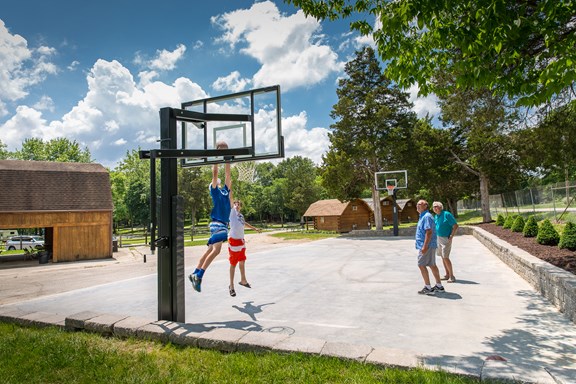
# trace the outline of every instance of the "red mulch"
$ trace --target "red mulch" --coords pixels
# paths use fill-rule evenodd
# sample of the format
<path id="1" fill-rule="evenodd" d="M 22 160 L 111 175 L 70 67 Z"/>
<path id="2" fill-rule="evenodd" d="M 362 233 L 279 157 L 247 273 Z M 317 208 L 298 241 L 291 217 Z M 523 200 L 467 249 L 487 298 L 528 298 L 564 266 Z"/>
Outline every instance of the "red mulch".
<path id="1" fill-rule="evenodd" d="M 565 249 L 561 249 L 556 246 L 542 245 L 537 243 L 535 238 L 524 237 L 522 233 L 514 232 L 509 229 L 503 228 L 492 223 L 484 223 L 476 225 L 493 234 L 503 240 L 524 250 L 534 256 L 538 258 L 574 274 L 576 274 L 576 252 Z"/>

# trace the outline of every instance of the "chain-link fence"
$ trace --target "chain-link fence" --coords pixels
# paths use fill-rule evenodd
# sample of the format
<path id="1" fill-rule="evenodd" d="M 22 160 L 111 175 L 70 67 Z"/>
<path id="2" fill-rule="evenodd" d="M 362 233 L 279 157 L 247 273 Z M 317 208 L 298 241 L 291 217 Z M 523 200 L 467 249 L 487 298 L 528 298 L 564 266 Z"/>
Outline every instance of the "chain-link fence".
<path id="1" fill-rule="evenodd" d="M 491 215 L 496 216 L 499 214 L 507 215 L 512 214 L 521 214 L 525 215 L 536 214 L 553 219 L 557 221 L 566 220 L 573 220 L 576 216 L 576 181 L 564 182 L 499 194 L 489 196 Z M 462 213 L 470 211 L 481 211 L 480 200 L 472 198 L 458 201 L 458 211 Z"/>

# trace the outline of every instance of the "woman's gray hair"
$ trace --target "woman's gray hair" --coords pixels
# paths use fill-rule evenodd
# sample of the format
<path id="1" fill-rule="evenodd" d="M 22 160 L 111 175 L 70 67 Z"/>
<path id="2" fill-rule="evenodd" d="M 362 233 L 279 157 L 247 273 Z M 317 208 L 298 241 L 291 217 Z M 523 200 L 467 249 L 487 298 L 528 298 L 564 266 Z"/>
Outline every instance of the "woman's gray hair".
<path id="1" fill-rule="evenodd" d="M 440 207 L 441 210 L 443 210 L 443 205 L 442 203 L 438 201 L 434 201 L 432 207 Z"/>

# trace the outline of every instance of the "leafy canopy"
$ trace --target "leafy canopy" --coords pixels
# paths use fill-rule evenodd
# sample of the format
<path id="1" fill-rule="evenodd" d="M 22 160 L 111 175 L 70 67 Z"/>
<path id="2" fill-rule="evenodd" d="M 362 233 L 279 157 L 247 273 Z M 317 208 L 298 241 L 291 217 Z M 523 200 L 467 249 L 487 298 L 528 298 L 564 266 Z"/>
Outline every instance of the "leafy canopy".
<path id="1" fill-rule="evenodd" d="M 519 104 L 533 106 L 549 100 L 564 89 L 575 84 L 576 74 L 576 0 L 536 0 L 532 1 L 474 0 L 444 1 L 437 0 L 284 0 L 300 8 L 307 14 L 319 19 L 351 19 L 350 27 L 365 36 L 371 35 L 376 43 L 380 56 L 387 64 L 387 74 L 405 88 L 418 83 L 423 94 L 433 92 L 440 94 L 447 91 L 434 83 L 434 78 L 440 69 L 457 74 L 457 87 L 487 88 L 500 94 L 519 99 Z M 368 19 L 370 14 L 377 18 L 376 29 Z"/>

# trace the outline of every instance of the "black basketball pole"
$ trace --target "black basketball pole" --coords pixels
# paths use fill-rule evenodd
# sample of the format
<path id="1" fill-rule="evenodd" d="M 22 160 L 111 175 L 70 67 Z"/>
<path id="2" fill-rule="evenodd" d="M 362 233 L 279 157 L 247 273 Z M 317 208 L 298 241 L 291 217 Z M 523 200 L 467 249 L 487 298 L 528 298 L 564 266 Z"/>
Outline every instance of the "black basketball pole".
<path id="1" fill-rule="evenodd" d="M 397 188 L 394 188 L 393 191 L 392 195 L 393 205 L 393 232 L 394 236 L 398 236 L 399 234 L 398 221 L 399 223 L 398 216 L 398 211 L 396 201 L 396 196 L 397 198 L 396 192 Z"/>
<path id="2" fill-rule="evenodd" d="M 158 319 L 181 322 L 185 322 L 184 283 L 184 257 L 178 257 L 178 249 L 183 248 L 183 244 L 179 247 L 177 243 L 179 239 L 177 228 L 178 215 L 177 158 L 160 158 L 161 180 L 161 191 L 160 214 L 157 243 L 158 247 Z M 177 149 L 177 119 L 173 117 L 172 108 L 161 108 L 160 113 L 160 119 L 161 149 Z"/>

